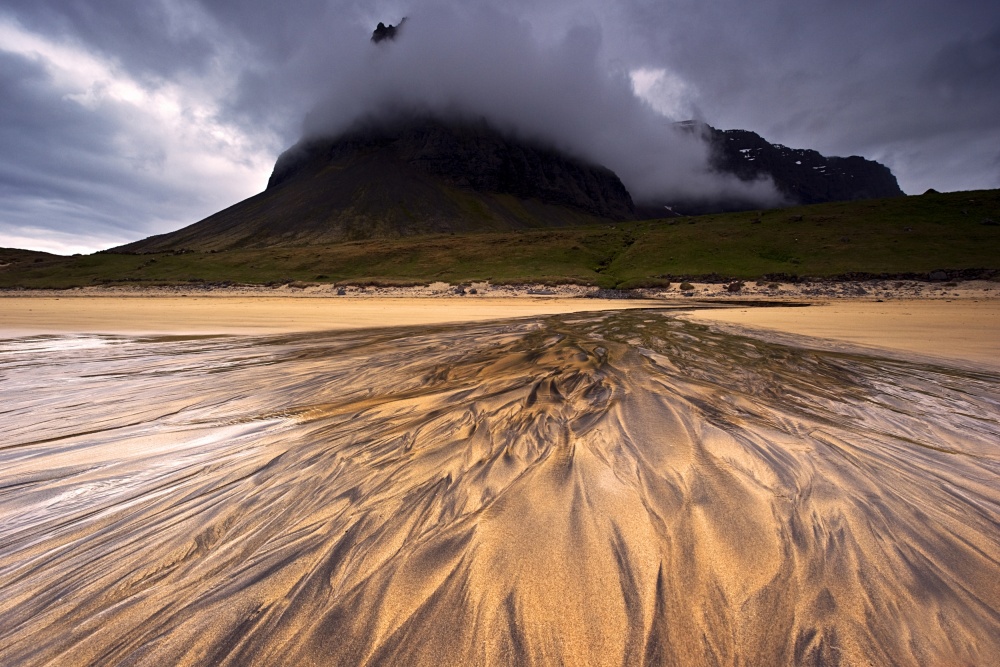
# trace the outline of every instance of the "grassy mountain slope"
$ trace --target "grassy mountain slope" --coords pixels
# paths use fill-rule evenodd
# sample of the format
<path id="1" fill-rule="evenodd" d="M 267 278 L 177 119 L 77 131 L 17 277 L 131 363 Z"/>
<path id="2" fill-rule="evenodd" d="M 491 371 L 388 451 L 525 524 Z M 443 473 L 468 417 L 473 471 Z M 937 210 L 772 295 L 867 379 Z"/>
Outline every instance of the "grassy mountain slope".
<path id="1" fill-rule="evenodd" d="M 64 259 L 60 256 L 45 252 L 11 248 L 0 248 L 0 270 L 7 268 L 13 270 L 18 269 L 22 269 L 29 264 Z"/>
<path id="2" fill-rule="evenodd" d="M 485 193 L 454 187 L 397 161 L 370 154 L 353 160 L 347 165 L 334 165 L 312 178 L 292 181 L 261 193 L 181 230 L 145 239 L 119 248 L 124 251 L 152 252 L 191 249 L 201 251 L 290 246 L 457 231 L 467 232 L 541 227 L 548 225 L 593 225 L 598 219 L 580 212 L 531 201 L 521 201 L 509 195 Z"/>
<path id="3" fill-rule="evenodd" d="M 636 222 L 498 232 L 486 231 L 260 248 L 248 247 L 219 251 L 140 254 L 102 253 L 80 257 L 53 256 L 0 268 L 0 287 L 18 286 L 56 288 L 117 282 L 143 284 L 227 281 L 257 283 L 277 281 L 423 283 L 439 280 L 453 282 L 490 279 L 495 282 L 566 281 L 625 287 L 661 282 L 677 276 L 715 275 L 750 278 L 779 273 L 821 277 L 861 272 L 880 274 L 925 273 L 938 269 L 1000 269 L 1000 190 L 992 190 L 825 204 L 785 209 Z"/>

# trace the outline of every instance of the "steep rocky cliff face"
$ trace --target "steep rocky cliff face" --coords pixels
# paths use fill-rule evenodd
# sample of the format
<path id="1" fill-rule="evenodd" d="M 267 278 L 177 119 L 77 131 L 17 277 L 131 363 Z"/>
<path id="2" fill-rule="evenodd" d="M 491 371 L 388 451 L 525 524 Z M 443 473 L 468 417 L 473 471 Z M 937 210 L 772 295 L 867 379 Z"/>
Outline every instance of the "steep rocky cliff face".
<path id="1" fill-rule="evenodd" d="M 331 166 L 349 163 L 358 156 L 377 154 L 415 169 L 426 175 L 439 178 L 448 185 L 478 192 L 512 195 L 521 199 L 534 199 L 544 203 L 570 207 L 591 215 L 615 219 L 634 218 L 634 206 L 627 189 L 612 171 L 568 156 L 555 150 L 507 136 L 482 123 L 449 123 L 428 118 L 391 124 L 366 125 L 335 139 L 317 139 L 301 142 L 280 156 L 268 184 L 268 190 L 293 180 L 311 177 Z"/>
<path id="2" fill-rule="evenodd" d="M 744 180 L 752 180 L 764 176 L 772 178 L 779 191 L 793 203 L 802 204 L 904 196 L 895 178 L 889 169 L 880 163 L 857 156 L 845 157 L 826 157 L 814 150 L 790 148 L 779 144 L 772 144 L 756 133 L 744 130 L 718 130 L 709 126 L 705 126 L 712 149 L 712 165 L 719 171 L 733 174 Z"/>
<path id="3" fill-rule="evenodd" d="M 814 150 L 790 148 L 779 144 L 773 144 L 754 132 L 743 130 L 720 130 L 698 121 L 684 121 L 675 124 L 675 131 L 695 133 L 709 145 L 709 168 L 717 173 L 733 176 L 748 182 L 765 179 L 773 183 L 784 202 L 776 201 L 770 206 L 815 204 L 828 202 L 905 196 L 890 170 L 878 162 L 860 157 L 826 157 Z M 710 198 L 675 198 L 636 202 L 637 215 L 644 218 L 668 215 L 696 215 L 759 209 L 762 202 L 731 195 L 719 194 Z"/>

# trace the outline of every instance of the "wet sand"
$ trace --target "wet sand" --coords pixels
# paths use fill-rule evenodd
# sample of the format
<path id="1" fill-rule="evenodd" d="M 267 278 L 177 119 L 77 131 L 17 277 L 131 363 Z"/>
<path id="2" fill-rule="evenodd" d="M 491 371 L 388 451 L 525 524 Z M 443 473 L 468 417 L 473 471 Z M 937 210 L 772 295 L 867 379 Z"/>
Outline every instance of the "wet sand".
<path id="1" fill-rule="evenodd" d="M 513 321 L 238 337 L 46 335 L 0 341 L 0 401 L 4 436 L 0 454 L 0 664 L 343 665 L 722 664 L 1000 665 L 1000 373 L 734 334 L 661 311 L 558 314 Z"/>

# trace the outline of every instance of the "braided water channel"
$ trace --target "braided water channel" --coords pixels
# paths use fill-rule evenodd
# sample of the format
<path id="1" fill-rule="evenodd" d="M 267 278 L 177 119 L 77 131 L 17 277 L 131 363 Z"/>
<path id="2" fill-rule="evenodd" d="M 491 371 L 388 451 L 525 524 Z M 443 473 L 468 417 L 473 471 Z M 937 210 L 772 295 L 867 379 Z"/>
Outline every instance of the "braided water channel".
<path id="1" fill-rule="evenodd" d="M 479 324 L 260 337 L 140 338 L 96 336 L 24 338 L 0 343 L 0 665 L 648 664 L 1000 664 L 1000 375 L 859 353 L 817 349 L 726 333 L 649 310 Z"/>

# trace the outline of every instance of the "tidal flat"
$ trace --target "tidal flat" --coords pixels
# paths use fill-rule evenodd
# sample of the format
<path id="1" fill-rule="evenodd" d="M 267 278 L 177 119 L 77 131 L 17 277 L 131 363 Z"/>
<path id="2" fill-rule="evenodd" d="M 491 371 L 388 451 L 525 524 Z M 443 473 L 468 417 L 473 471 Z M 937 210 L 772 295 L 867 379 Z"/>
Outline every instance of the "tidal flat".
<path id="1" fill-rule="evenodd" d="M 220 336 L 33 335 L 0 341 L 0 665 L 376 665 L 1000 664 L 1000 371 L 809 344 L 716 329 L 663 310 L 624 310 L 475 323 L 291 334 Z"/>

